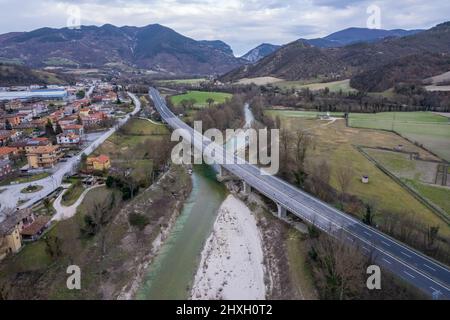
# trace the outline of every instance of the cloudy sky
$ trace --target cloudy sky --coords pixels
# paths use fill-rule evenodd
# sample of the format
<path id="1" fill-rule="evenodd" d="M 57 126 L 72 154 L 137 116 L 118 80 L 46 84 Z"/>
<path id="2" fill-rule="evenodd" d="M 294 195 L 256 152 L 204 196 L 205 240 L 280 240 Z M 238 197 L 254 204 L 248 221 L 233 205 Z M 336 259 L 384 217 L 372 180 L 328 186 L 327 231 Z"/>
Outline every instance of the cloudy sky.
<path id="1" fill-rule="evenodd" d="M 81 14 L 81 25 L 99 25 L 110 23 L 119 26 L 127 25 L 142 26 L 154 23 L 160 23 L 194 39 L 220 39 L 230 44 L 237 56 L 263 42 L 282 44 L 301 38 L 321 37 L 338 30 L 353 26 L 366 27 L 368 20 L 373 12 L 367 13 L 375 6 L 379 7 L 381 28 L 388 29 L 399 28 L 410 29 L 431 27 L 439 23 L 450 19 L 450 0 L 400 0 L 392 1 L 324 0 L 293 0 L 289 1 L 275 0 L 140 0 L 68 0 L 64 1 L 52 0 L 0 0 L 0 33 L 15 31 L 28 31 L 45 26 L 52 27 L 63 27 L 77 20 L 70 16 L 78 10 Z"/>

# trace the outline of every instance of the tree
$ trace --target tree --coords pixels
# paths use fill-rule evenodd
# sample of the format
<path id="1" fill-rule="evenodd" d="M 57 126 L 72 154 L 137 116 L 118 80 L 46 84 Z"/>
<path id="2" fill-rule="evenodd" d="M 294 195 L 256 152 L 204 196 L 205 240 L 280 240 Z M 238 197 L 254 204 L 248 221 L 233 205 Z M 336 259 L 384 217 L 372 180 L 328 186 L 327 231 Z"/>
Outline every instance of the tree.
<path id="1" fill-rule="evenodd" d="M 45 136 L 54 142 L 55 142 L 56 139 L 55 138 L 56 135 L 54 130 L 53 125 L 50 119 L 48 119 L 46 124 L 45 127 Z"/>
<path id="2" fill-rule="evenodd" d="M 347 245 L 322 234 L 311 240 L 311 247 L 309 251 L 309 256 L 313 265 L 313 272 L 320 295 L 322 299 L 326 299 L 341 300 L 354 298 L 360 296 L 363 291 L 367 290 L 365 278 L 366 266 L 368 263 L 368 259 L 358 251 L 356 247 Z"/>
<path id="3" fill-rule="evenodd" d="M 44 208 L 45 208 L 48 215 L 52 214 L 51 213 L 51 209 L 52 205 L 50 200 L 47 196 L 46 198 L 44 198 L 43 202 Z"/>
<path id="4" fill-rule="evenodd" d="M 55 260 L 62 255 L 61 245 L 61 241 L 62 242 L 60 238 L 56 236 L 46 236 L 44 239 L 46 245 L 45 250 L 52 260 Z"/>
<path id="5" fill-rule="evenodd" d="M 329 184 L 330 179 L 331 175 L 331 170 L 329 165 L 324 159 L 320 162 L 311 164 L 311 168 L 309 172 L 308 176 L 306 180 L 306 184 L 307 190 L 321 199 L 328 202 L 332 202 L 334 199 L 334 193 L 332 188 Z"/>
<path id="6" fill-rule="evenodd" d="M 94 236 L 100 231 L 102 227 L 106 226 L 111 220 L 113 216 L 114 212 L 114 208 L 116 207 L 116 203 L 114 193 L 113 193 L 102 200 L 94 200 L 92 204 L 88 207 L 89 212 L 84 216 L 84 225 L 81 229 L 82 233 L 88 236 Z"/>
<path id="7" fill-rule="evenodd" d="M 343 206 L 344 198 L 346 193 L 347 193 L 351 183 L 354 173 L 352 167 L 348 165 L 343 165 L 345 166 L 341 166 L 337 173 L 337 181 L 339 189 L 341 193 L 341 206 Z"/>
<path id="8" fill-rule="evenodd" d="M 188 100 L 188 104 L 189 108 L 193 108 L 196 103 L 197 103 L 196 99 L 192 98 Z"/>
<path id="9" fill-rule="evenodd" d="M 85 92 L 84 90 L 81 90 L 77 91 L 76 95 L 77 99 L 83 99 L 85 96 Z"/>
<path id="10" fill-rule="evenodd" d="M 185 112 L 189 106 L 189 101 L 186 99 L 182 99 L 180 102 L 180 104 L 182 107 Z"/>
<path id="11" fill-rule="evenodd" d="M 208 102 L 208 107 L 211 107 L 212 105 L 215 101 L 213 98 L 210 97 L 206 99 L 207 104 Z"/>
<path id="12" fill-rule="evenodd" d="M 288 166 L 290 162 L 289 160 L 290 156 L 290 149 L 291 135 L 289 131 L 285 128 L 282 128 L 280 134 L 280 150 L 281 160 L 280 162 L 281 166 L 280 170 L 282 175 L 285 175 L 289 170 Z"/>
<path id="13" fill-rule="evenodd" d="M 9 120 L 7 119 L 6 118 L 5 125 L 5 129 L 7 130 L 11 130 L 13 129 L 11 124 Z"/>
<path id="14" fill-rule="evenodd" d="M 294 153 L 295 165 L 294 174 L 296 178 L 296 182 L 299 187 L 303 187 L 306 175 L 304 161 L 305 163 L 306 154 L 308 149 L 311 142 L 311 137 L 302 130 L 297 130 L 295 137 Z"/>
<path id="15" fill-rule="evenodd" d="M 59 122 L 57 122 L 56 127 L 56 135 L 63 133 L 63 131 L 61 125 L 60 126 Z"/>
<path id="16" fill-rule="evenodd" d="M 365 207 L 366 209 L 364 215 L 362 219 L 363 223 L 368 224 L 366 225 L 373 226 L 374 224 L 374 218 L 375 216 L 374 211 L 371 204 L 366 204 Z"/>
<path id="17" fill-rule="evenodd" d="M 83 124 L 82 123 L 82 120 L 80 115 L 78 114 L 76 123 L 79 125 Z"/>

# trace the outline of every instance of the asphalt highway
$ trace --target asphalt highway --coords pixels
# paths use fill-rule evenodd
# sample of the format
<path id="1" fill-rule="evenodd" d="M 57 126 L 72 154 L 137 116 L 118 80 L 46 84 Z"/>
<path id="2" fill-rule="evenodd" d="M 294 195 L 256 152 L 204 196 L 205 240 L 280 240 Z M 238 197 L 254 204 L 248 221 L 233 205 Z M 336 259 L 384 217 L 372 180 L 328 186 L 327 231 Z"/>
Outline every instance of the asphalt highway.
<path id="1" fill-rule="evenodd" d="M 381 267 L 389 271 L 434 299 L 450 299 L 450 271 L 448 267 L 394 239 L 325 203 L 275 176 L 262 174 L 262 169 L 248 163 L 234 155 L 230 155 L 220 146 L 215 145 L 214 149 L 222 153 L 217 158 L 230 156 L 235 158 L 234 164 L 222 164 L 223 168 L 243 180 L 255 189 L 285 208 L 291 213 L 308 222 L 325 232 L 349 245 L 356 246 L 364 253 L 371 256 L 374 262 Z M 196 149 L 203 150 L 213 142 L 204 137 L 182 121 L 171 112 L 157 90 L 150 87 L 149 94 L 162 118 L 172 129 L 183 129 L 183 136 L 190 137 Z"/>

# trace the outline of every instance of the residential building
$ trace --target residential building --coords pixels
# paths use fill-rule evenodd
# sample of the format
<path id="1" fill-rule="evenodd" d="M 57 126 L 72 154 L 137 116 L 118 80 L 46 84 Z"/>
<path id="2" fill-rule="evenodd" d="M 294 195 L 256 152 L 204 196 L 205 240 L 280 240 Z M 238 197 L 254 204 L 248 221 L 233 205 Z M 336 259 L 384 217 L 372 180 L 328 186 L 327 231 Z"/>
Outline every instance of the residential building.
<path id="1" fill-rule="evenodd" d="M 33 148 L 26 154 L 27 156 L 28 164 L 30 168 L 48 168 L 52 167 L 57 164 L 62 155 L 60 149 L 59 145 L 48 145 L 46 146 L 38 146 Z"/>
<path id="2" fill-rule="evenodd" d="M 57 140 L 57 143 L 60 145 L 74 145 L 79 144 L 81 140 L 79 135 L 78 135 L 74 133 L 62 133 L 56 136 Z"/>
<path id="3" fill-rule="evenodd" d="M 21 101 L 19 100 L 9 100 L 5 105 L 5 109 L 8 110 L 17 110 L 23 107 L 23 105 Z"/>
<path id="4" fill-rule="evenodd" d="M 74 124 L 64 125 L 61 124 L 61 128 L 62 128 L 64 134 L 67 134 L 72 133 L 77 135 L 81 137 L 84 135 L 84 130 L 83 125 L 78 124 Z"/>
<path id="5" fill-rule="evenodd" d="M 86 159 L 86 167 L 87 171 L 103 171 L 108 170 L 111 166 L 110 158 L 108 156 L 104 155 L 100 155 L 96 157 L 95 156 L 91 156 Z"/>
<path id="6" fill-rule="evenodd" d="M 107 115 L 103 112 L 97 112 L 90 114 L 87 116 L 81 117 L 81 118 L 83 125 L 84 126 L 88 127 L 97 125 L 101 123 L 103 121 L 108 119 Z"/>
<path id="7" fill-rule="evenodd" d="M 44 137 L 45 138 L 31 138 L 11 143 L 10 144 L 9 146 L 17 149 L 18 153 L 25 154 L 30 151 L 35 147 L 39 146 L 43 146 L 50 145 L 51 143 L 49 139 Z"/>
<path id="8" fill-rule="evenodd" d="M 4 179 L 5 178 L 10 175 L 13 171 L 13 169 L 9 160 L 0 160 L 0 180 Z"/>
<path id="9" fill-rule="evenodd" d="M 1 260 L 11 253 L 17 253 L 20 249 L 22 245 L 21 230 L 22 232 L 23 228 L 29 226 L 35 218 L 30 208 L 14 211 L 9 212 L 4 220 L 0 222 L 0 260 Z"/>
<path id="10" fill-rule="evenodd" d="M 9 160 L 11 156 L 19 154 L 17 148 L 11 147 L 0 147 L 0 160 Z"/>
<path id="11" fill-rule="evenodd" d="M 21 234 L 23 240 L 26 241 L 33 241 L 38 240 L 43 233 L 47 228 L 49 225 L 50 221 L 50 217 L 44 216 L 38 216 L 31 224 L 26 227 L 22 229 Z"/>
<path id="12" fill-rule="evenodd" d="M 5 146 L 8 142 L 17 140 L 21 134 L 21 132 L 14 130 L 0 130 L 0 146 Z"/>
<path id="13" fill-rule="evenodd" d="M 4 122 L 6 123 L 6 119 L 7 121 L 8 120 L 12 127 L 19 125 L 21 122 L 20 117 L 15 114 L 13 115 L 8 115 L 4 118 L 5 120 Z"/>

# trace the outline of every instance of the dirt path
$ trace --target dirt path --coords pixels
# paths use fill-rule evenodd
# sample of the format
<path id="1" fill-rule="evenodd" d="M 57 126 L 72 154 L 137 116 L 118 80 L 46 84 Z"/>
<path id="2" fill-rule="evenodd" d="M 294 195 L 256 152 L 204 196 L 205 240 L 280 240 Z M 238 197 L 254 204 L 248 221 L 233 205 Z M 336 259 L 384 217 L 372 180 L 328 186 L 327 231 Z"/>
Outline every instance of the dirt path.
<path id="1" fill-rule="evenodd" d="M 68 219 L 74 216 L 78 207 L 82 202 L 87 193 L 91 190 L 95 188 L 97 188 L 102 186 L 104 185 L 98 185 L 89 188 L 83 191 L 83 192 L 74 204 L 70 206 L 65 206 L 61 204 L 62 196 L 66 193 L 68 189 L 64 190 L 53 203 L 53 207 L 55 208 L 56 212 L 56 214 L 52 217 L 51 221 L 60 221 Z"/>

